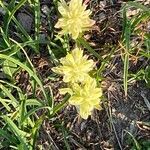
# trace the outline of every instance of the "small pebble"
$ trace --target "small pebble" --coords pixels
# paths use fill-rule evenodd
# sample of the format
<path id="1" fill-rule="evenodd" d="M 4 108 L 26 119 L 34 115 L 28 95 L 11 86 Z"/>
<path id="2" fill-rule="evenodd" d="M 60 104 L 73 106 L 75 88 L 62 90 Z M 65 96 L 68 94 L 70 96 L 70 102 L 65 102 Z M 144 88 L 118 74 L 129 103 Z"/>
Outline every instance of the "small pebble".
<path id="1" fill-rule="evenodd" d="M 44 14 L 47 15 L 49 14 L 50 10 L 47 5 L 42 5 L 42 8 L 41 9 Z"/>
<path id="2" fill-rule="evenodd" d="M 33 18 L 25 13 L 18 13 L 17 18 L 18 20 L 26 31 L 29 33 L 31 32 L 33 22 Z"/>

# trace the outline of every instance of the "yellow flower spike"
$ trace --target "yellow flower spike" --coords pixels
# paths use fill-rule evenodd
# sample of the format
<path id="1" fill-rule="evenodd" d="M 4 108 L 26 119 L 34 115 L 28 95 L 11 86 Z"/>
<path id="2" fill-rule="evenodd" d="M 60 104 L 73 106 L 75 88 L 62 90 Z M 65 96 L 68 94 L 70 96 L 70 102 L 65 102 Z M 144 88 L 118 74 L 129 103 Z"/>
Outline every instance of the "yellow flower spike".
<path id="1" fill-rule="evenodd" d="M 62 16 L 63 17 L 59 19 L 55 26 L 57 28 L 62 28 L 62 32 L 61 30 L 60 34 L 69 34 L 71 35 L 73 39 L 77 39 L 80 33 L 87 31 L 94 25 L 95 21 L 89 18 L 91 11 L 86 9 L 87 6 L 85 4 L 84 5 L 82 0 L 71 0 L 68 7 L 67 3 L 63 0 L 61 0 L 61 2 L 59 4 L 58 9 L 60 13 Z"/>
<path id="2" fill-rule="evenodd" d="M 86 80 L 85 79 L 85 83 L 81 84 L 74 83 L 69 90 L 66 88 L 67 89 L 65 93 L 67 92 L 70 93 L 70 90 L 72 91 L 71 96 L 69 99 L 69 103 L 72 105 L 75 105 L 78 109 L 79 107 L 79 112 L 80 116 L 84 119 L 87 119 L 89 115 L 91 115 L 93 109 L 100 109 L 100 98 L 102 95 L 102 89 L 97 87 L 96 82 L 96 80 L 90 77 Z"/>
<path id="3" fill-rule="evenodd" d="M 77 82 L 81 82 L 85 80 L 89 77 L 88 72 L 92 70 L 95 65 L 96 64 L 92 61 L 94 60 L 87 60 L 87 55 L 83 56 L 83 52 L 80 48 L 76 48 L 72 50 L 72 52 L 67 54 L 66 57 L 60 59 L 60 63 L 63 64 L 57 67 L 52 68 L 52 70 L 56 73 L 60 74 L 64 76 L 63 79 L 64 82 L 69 82 L 73 83 Z"/>

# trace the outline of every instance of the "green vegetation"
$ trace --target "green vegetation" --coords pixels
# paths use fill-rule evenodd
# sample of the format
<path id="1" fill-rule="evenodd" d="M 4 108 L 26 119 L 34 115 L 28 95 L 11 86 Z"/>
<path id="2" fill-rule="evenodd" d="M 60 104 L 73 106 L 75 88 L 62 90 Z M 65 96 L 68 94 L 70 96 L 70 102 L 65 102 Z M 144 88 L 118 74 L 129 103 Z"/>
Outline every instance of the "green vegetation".
<path id="1" fill-rule="evenodd" d="M 18 0 L 4 1 L 0 0 L 0 88 L 0 149 L 18 150 L 51 149 L 65 149 L 69 150 L 74 148 L 71 143 L 73 140 L 77 148 L 86 149 L 92 149 L 81 143 L 88 142 L 88 140 L 83 142 L 81 139 L 76 141 L 74 139 L 70 140 L 69 137 L 75 135 L 71 130 L 67 128 L 66 122 L 58 116 L 63 114 L 63 110 L 70 105 L 71 97 L 73 100 L 72 105 L 79 105 L 74 111 L 77 109 L 77 117 L 81 122 L 81 117 L 86 118 L 91 115 L 88 119 L 92 118 L 94 107 L 104 111 L 107 116 L 107 125 L 116 139 L 117 149 L 122 149 L 128 144 L 129 149 L 146 150 L 150 149 L 150 141 L 144 138 L 140 138 L 126 129 L 123 139 L 124 145 L 116 131 L 109 99 L 102 84 L 107 79 L 104 73 L 108 69 L 111 62 L 118 56 L 123 65 L 122 70 L 122 76 L 119 81 L 121 82 L 120 86 L 123 88 L 122 93 L 124 99 L 129 101 L 128 96 L 128 89 L 136 82 L 142 81 L 142 83 L 147 90 L 150 86 L 150 69 L 149 65 L 150 51 L 150 8 L 138 2 L 127 2 L 122 4 L 118 13 L 121 21 L 121 25 L 120 36 L 116 43 L 106 44 L 102 45 L 106 51 L 101 52 L 100 47 L 91 46 L 92 41 L 83 34 L 94 35 L 94 31 L 89 30 L 94 26 L 88 19 L 90 13 L 86 14 L 88 24 L 81 26 L 82 30 L 78 29 L 78 33 L 74 33 L 73 27 L 76 28 L 76 25 L 69 27 L 73 30 L 65 35 L 66 27 L 63 29 L 63 33 L 59 34 L 61 29 L 56 29 L 57 17 L 61 19 L 61 14 L 59 14 L 58 8 L 60 4 L 57 0 L 48 3 L 49 8 L 46 12 L 47 19 L 43 24 L 42 19 L 42 5 L 39 0 L 32 1 L 30 0 Z M 64 66 L 64 72 L 60 76 L 53 72 L 52 68 L 60 65 L 62 58 L 66 57 L 75 47 L 79 47 L 90 57 L 89 60 L 93 59 L 95 66 L 91 69 L 89 65 L 86 73 L 94 80 L 90 85 L 94 84 L 93 89 L 102 89 L 104 91 L 102 96 L 101 90 L 99 90 L 99 95 L 95 92 L 96 102 L 89 102 L 93 97 L 86 102 L 85 98 L 88 92 L 92 95 L 95 91 L 88 91 L 88 87 L 86 88 L 85 84 L 92 81 L 85 79 L 76 83 L 66 82 L 63 77 L 69 72 Z M 45 129 L 45 125 L 49 120 L 53 126 L 58 129 L 59 133 L 63 140 L 63 146 L 57 145 L 57 141 L 53 141 L 51 135 Z M 24 11 L 31 15 L 32 25 L 27 27 L 18 18 L 18 14 Z M 139 126 L 145 127 L 143 130 L 148 134 L 150 128 L 150 120 L 132 120 L 136 121 L 141 121 Z M 150 111 L 150 102 L 144 95 L 140 95 L 144 98 L 143 108 L 140 107 L 141 111 Z M 48 147 L 45 148 L 41 143 L 41 133 L 48 136 Z M 59 94 L 58 89 L 69 87 L 66 91 L 72 91 L 63 96 Z M 142 66 L 136 67 L 132 70 L 130 65 L 142 62 Z M 136 9 L 138 11 L 133 15 L 129 16 L 129 10 Z M 83 77 L 84 71 L 78 70 L 79 80 Z M 87 93 L 80 93 L 79 88 L 84 86 Z M 78 102 L 73 99 L 72 89 L 76 91 L 75 95 Z M 91 3 L 88 8 L 94 9 L 95 5 Z M 71 62 L 69 57 L 64 63 Z M 105 33 L 106 26 L 101 30 Z M 84 108 L 81 109 L 81 103 L 84 104 Z M 97 127 L 101 129 L 100 122 Z M 78 22 L 74 22 L 83 24 L 84 21 Z M 96 112 L 101 114 L 101 111 L 97 110 Z M 81 63 L 88 63 L 85 60 Z M 93 20 L 95 16 L 90 16 Z M 75 90 L 75 84 L 78 88 Z M 88 102 L 89 106 L 85 106 Z M 101 139 L 106 140 L 102 136 Z M 82 99 L 82 94 L 85 97 Z M 103 123 L 103 120 L 98 121 Z M 62 23 L 59 27 L 63 26 Z"/>

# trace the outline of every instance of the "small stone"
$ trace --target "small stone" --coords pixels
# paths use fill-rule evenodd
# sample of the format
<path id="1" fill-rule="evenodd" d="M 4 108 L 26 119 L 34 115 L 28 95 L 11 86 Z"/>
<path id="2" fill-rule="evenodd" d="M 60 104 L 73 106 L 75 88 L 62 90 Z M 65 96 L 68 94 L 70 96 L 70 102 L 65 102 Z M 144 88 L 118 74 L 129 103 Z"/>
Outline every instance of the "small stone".
<path id="1" fill-rule="evenodd" d="M 80 126 L 80 130 L 82 131 L 87 127 L 86 122 L 87 121 L 83 121 Z"/>
<path id="2" fill-rule="evenodd" d="M 133 120 L 130 124 L 129 129 L 130 133 L 133 134 L 135 133 L 137 129 L 136 126 L 135 122 Z"/>
<path id="3" fill-rule="evenodd" d="M 39 38 L 40 36 L 40 41 L 41 43 L 46 41 L 46 36 L 47 38 L 46 34 L 40 34 Z"/>
<path id="4" fill-rule="evenodd" d="M 42 5 L 42 8 L 41 9 L 44 14 L 47 15 L 49 14 L 50 10 L 47 5 Z"/>
<path id="5" fill-rule="evenodd" d="M 102 8 L 106 7 L 107 3 L 106 4 L 106 0 L 102 1 L 100 1 L 100 8 Z"/>
<path id="6" fill-rule="evenodd" d="M 31 32 L 31 30 L 33 22 L 33 18 L 25 13 L 18 13 L 17 18 L 25 30 L 29 33 Z"/>

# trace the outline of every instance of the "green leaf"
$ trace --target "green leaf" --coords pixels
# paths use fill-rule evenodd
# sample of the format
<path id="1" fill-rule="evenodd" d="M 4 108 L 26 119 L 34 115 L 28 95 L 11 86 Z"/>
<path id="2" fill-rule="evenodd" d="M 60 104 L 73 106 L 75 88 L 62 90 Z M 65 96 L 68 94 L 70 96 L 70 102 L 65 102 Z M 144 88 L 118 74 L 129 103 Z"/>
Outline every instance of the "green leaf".
<path id="1" fill-rule="evenodd" d="M 41 115 L 43 116 L 40 116 L 40 118 L 36 120 L 34 127 L 32 129 L 32 141 L 31 141 L 33 149 L 35 149 L 36 145 L 37 138 L 38 134 L 38 129 L 39 131 L 41 124 L 42 126 L 42 123 L 45 118 L 45 114 Z"/>
<path id="2" fill-rule="evenodd" d="M 44 89 L 41 81 L 35 73 L 36 72 L 34 72 L 28 67 L 24 64 L 14 58 L 8 56 L 3 54 L 0 54 L 0 58 L 3 59 L 9 60 L 10 61 L 18 65 L 29 73 L 30 76 L 33 77 L 40 87 L 42 91 L 44 96 L 46 99 L 47 101 L 47 96 Z"/>
<path id="3" fill-rule="evenodd" d="M 11 143 L 17 144 L 15 143 L 19 142 L 14 138 L 16 137 L 12 136 L 6 131 L 0 128 L 0 136 L 4 137 L 6 139 Z"/>
<path id="4" fill-rule="evenodd" d="M 26 102 L 26 106 L 33 106 L 31 105 L 36 106 L 44 106 L 44 104 L 36 99 L 27 99 Z"/>
<path id="5" fill-rule="evenodd" d="M 84 38 L 78 38 L 77 41 L 78 42 L 82 45 L 92 54 L 97 58 L 102 61 L 104 61 L 102 57 L 101 58 L 100 54 L 97 53 L 90 45 Z"/>
<path id="6" fill-rule="evenodd" d="M 13 78 L 13 76 L 16 70 L 18 69 L 16 64 L 8 60 L 5 60 L 3 63 L 3 70 L 4 72 L 9 78 Z"/>
<path id="7" fill-rule="evenodd" d="M 125 130 L 123 130 L 127 133 L 129 133 L 127 134 L 131 137 L 129 138 L 133 140 L 133 144 L 135 145 L 136 149 L 137 150 L 141 150 L 141 146 L 140 145 L 135 138 L 129 131 Z"/>
<path id="8" fill-rule="evenodd" d="M 15 109 L 18 105 L 18 101 L 16 99 L 5 86 L 0 83 L 0 89 L 2 89 L 2 90 L 11 100 L 12 104 L 14 107 Z"/>
<path id="9" fill-rule="evenodd" d="M 6 37 L 8 35 L 8 31 L 10 22 L 13 17 L 15 13 L 27 0 L 21 0 L 13 9 L 10 13 L 9 11 L 9 16 L 7 20 L 7 23 L 5 19 L 6 24 L 5 25 L 5 31 Z M 2 2 L 0 2 L 0 5 L 3 6 Z"/>
<path id="10" fill-rule="evenodd" d="M 0 96 L 0 103 L 5 107 L 7 111 L 10 111 L 11 109 L 9 106 L 9 105 L 11 101 L 10 100 L 2 99 Z M 9 104 L 7 104 L 8 101 Z M 2 107 L 1 108 L 2 110 Z"/>
<path id="11" fill-rule="evenodd" d="M 48 109 L 50 112 L 51 108 L 47 106 L 39 106 L 37 107 L 32 109 L 28 112 L 27 113 L 23 118 L 22 121 L 22 123 L 31 115 L 37 111 L 41 109 Z"/>
<path id="12" fill-rule="evenodd" d="M 133 2 L 131 1 L 126 3 L 130 6 L 136 7 L 135 8 L 143 10 L 144 12 L 148 12 L 146 13 L 150 15 L 150 9 L 143 5 L 137 2 Z"/>
<path id="13" fill-rule="evenodd" d="M 26 100 L 22 100 L 20 105 L 19 108 L 19 126 L 21 129 L 22 125 L 23 119 L 26 113 Z"/>
<path id="14" fill-rule="evenodd" d="M 64 108 L 64 106 L 67 102 L 70 97 L 70 95 L 68 93 L 64 98 L 62 102 L 54 107 L 52 111 L 52 115 L 55 115 L 63 106 Z"/>
<path id="15" fill-rule="evenodd" d="M 122 38 L 125 49 L 124 60 L 124 68 L 123 81 L 125 96 L 127 96 L 128 82 L 128 74 L 129 64 L 129 60 L 130 44 L 131 28 L 131 22 L 127 19 L 126 12 L 126 8 L 124 8 L 123 13 L 123 33 Z"/>
<path id="16" fill-rule="evenodd" d="M 26 136 L 25 132 L 21 131 L 14 123 L 9 117 L 5 116 L 3 116 L 3 118 L 10 128 L 12 132 L 16 135 L 18 139 L 23 146 L 24 150 L 29 150 L 26 139 L 25 134 Z"/>
<path id="17" fill-rule="evenodd" d="M 4 85 L 5 84 L 9 86 L 11 88 L 15 88 L 17 91 L 19 96 L 19 100 L 21 100 L 25 99 L 25 96 L 20 88 L 14 85 L 3 80 L 0 80 L 0 84 L 1 83 Z"/>
<path id="18" fill-rule="evenodd" d="M 12 15 L 12 19 L 16 25 L 25 37 L 26 38 L 25 41 L 23 37 L 22 39 L 25 43 L 26 40 L 32 41 L 32 38 L 30 36 L 22 26 L 17 20 L 11 13 L 8 8 L 9 7 L 6 7 L 0 0 L 0 4 L 3 9 L 8 13 L 6 14 Z M 6 17 L 5 22 L 4 24 L 6 24 L 3 26 L 7 27 L 5 26 L 9 25 L 8 20 L 7 22 L 8 18 L 9 17 Z M 32 46 L 34 50 L 35 48 L 34 43 Z M 7 37 L 6 34 L 5 36 Z"/>

